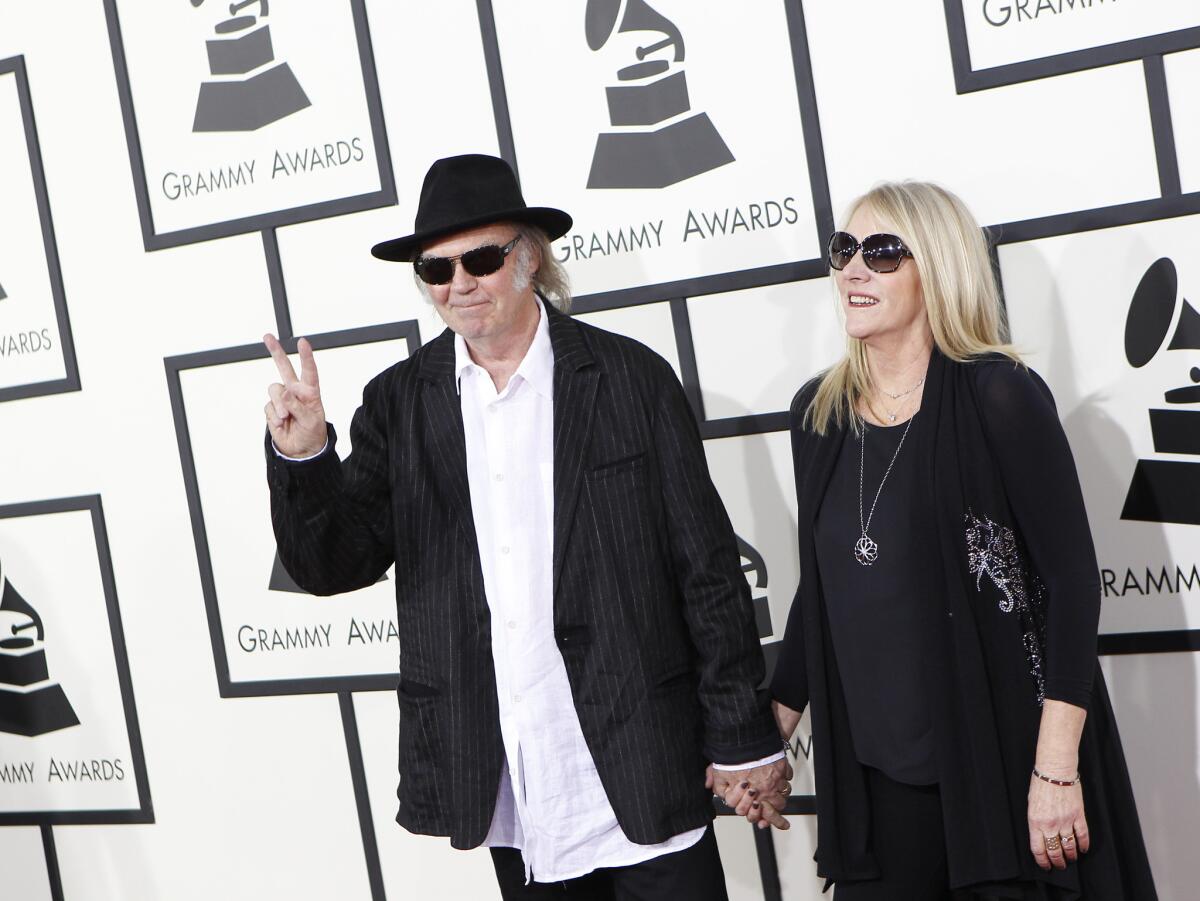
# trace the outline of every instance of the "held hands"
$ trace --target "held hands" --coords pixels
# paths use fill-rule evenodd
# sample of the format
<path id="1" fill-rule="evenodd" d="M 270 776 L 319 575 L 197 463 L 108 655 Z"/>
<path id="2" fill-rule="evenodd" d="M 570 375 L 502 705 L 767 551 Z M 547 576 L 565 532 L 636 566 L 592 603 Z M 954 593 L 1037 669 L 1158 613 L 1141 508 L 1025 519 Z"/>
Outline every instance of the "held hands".
<path id="1" fill-rule="evenodd" d="M 301 338 L 297 345 L 301 363 L 301 376 L 297 376 L 285 351 L 274 335 L 266 334 L 263 340 L 277 367 L 282 383 L 271 384 L 267 389 L 270 399 L 264 410 L 271 437 L 278 451 L 288 457 L 306 457 L 315 455 L 324 448 L 327 438 L 326 420 L 320 394 L 319 381 L 312 348 L 307 339 Z"/>
<path id="2" fill-rule="evenodd" d="M 794 772 L 785 758 L 772 763 L 746 770 L 730 771 L 714 769 L 711 765 L 707 768 L 706 787 L 739 814 L 762 829 L 772 825 L 782 830 L 790 829 L 790 824 L 781 813 L 791 793 L 790 781 Z"/>
<path id="3" fill-rule="evenodd" d="M 1039 866 L 1045 870 L 1066 868 L 1067 862 L 1077 861 L 1079 852 L 1087 852 L 1091 841 L 1085 816 L 1081 785 L 1077 782 L 1072 785 L 1055 785 L 1032 774 L 1028 798 L 1028 818 L 1030 848 Z M 1066 781 L 1073 777 L 1069 774 L 1064 776 L 1051 769 L 1047 774 Z"/>

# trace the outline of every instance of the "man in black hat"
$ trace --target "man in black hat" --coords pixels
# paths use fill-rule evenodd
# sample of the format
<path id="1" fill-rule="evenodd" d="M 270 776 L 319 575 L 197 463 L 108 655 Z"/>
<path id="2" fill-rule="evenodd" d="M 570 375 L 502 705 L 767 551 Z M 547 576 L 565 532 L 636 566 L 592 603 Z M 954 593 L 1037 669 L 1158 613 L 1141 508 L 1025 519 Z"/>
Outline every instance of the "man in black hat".
<path id="1" fill-rule="evenodd" d="M 449 329 L 369 383 L 351 425 L 352 455 L 340 462 L 333 425 L 326 424 L 311 347 L 302 338 L 298 378 L 278 341 L 265 336 L 283 381 L 269 387 L 267 456 L 273 520 L 281 559 L 299 586 L 322 596 L 371 585 L 395 562 L 400 671 L 399 823 L 413 832 L 449 836 L 457 849 L 489 845 L 504 898 L 725 899 L 724 881 L 712 829 L 709 787 L 754 822 L 788 826 L 781 814 L 790 776 L 776 725 L 756 688 L 763 678 L 762 656 L 733 530 L 708 473 L 697 427 L 672 368 L 642 344 L 569 319 L 566 282 L 548 244 L 570 230 L 571 218 L 558 209 L 526 207 L 512 170 L 496 157 L 469 155 L 436 161 L 425 178 L 413 234 L 372 248 L 380 259 L 409 262 Z"/>

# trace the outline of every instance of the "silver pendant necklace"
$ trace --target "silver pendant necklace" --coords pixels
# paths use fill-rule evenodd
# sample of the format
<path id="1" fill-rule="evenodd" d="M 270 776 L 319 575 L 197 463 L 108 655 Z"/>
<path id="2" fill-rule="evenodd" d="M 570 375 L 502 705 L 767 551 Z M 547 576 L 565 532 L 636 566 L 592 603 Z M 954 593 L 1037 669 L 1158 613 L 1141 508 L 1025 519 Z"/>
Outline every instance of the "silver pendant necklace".
<path id="1" fill-rule="evenodd" d="M 869 513 L 863 519 L 863 489 L 866 423 L 864 422 L 860 442 L 860 466 L 859 509 L 861 534 L 854 546 L 855 559 L 863 566 L 871 566 L 878 558 L 878 545 L 868 534 L 869 526 L 884 484 L 892 469 L 917 413 L 915 413 L 909 419 L 896 450 L 881 480 Z"/>
<path id="2" fill-rule="evenodd" d="M 895 394 L 882 388 L 878 389 L 883 393 L 894 401 L 899 400 L 911 394 L 923 385 L 925 380 L 924 376 L 916 385 L 905 391 Z M 893 411 L 884 406 L 884 409 L 888 416 L 888 421 L 894 423 L 897 417 L 897 411 Z"/>

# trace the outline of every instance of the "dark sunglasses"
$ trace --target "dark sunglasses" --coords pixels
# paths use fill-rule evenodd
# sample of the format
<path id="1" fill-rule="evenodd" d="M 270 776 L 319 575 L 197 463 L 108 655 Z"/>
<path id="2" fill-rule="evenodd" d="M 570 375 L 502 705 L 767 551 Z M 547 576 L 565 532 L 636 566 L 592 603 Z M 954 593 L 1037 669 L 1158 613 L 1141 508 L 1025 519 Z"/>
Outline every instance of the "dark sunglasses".
<path id="1" fill-rule="evenodd" d="M 828 254 L 830 266 L 836 270 L 843 270 L 861 248 L 864 264 L 871 270 L 878 273 L 892 273 L 899 267 L 904 257 L 912 257 L 912 253 L 898 236 L 884 233 L 874 234 L 864 237 L 860 243 L 848 232 L 836 231 L 830 238 L 828 244 Z"/>
<path id="2" fill-rule="evenodd" d="M 454 257 L 420 257 L 413 263 L 416 273 L 426 284 L 441 285 L 450 282 L 453 278 L 455 262 L 459 262 L 467 273 L 475 277 L 482 277 L 498 271 L 521 238 L 519 234 L 502 247 L 493 244 L 481 246 Z"/>

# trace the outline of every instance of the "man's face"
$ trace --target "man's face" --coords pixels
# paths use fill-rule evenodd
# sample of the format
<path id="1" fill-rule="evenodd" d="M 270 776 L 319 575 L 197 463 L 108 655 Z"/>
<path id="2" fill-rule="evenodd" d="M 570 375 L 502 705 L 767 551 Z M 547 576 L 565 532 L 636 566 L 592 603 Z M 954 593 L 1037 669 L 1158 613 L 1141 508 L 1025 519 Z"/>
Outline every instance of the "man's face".
<path id="1" fill-rule="evenodd" d="M 430 297 L 447 326 L 468 341 L 501 342 L 526 330 L 537 317 L 533 291 L 527 278 L 518 279 L 519 259 L 532 250 L 518 243 L 499 270 L 486 276 L 472 276 L 457 260 L 451 281 L 441 285 L 426 285 Z M 422 257 L 455 257 L 481 246 L 492 244 L 503 247 L 515 238 L 518 230 L 510 223 L 496 223 L 463 231 L 438 239 L 422 249 Z"/>

